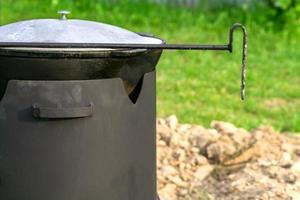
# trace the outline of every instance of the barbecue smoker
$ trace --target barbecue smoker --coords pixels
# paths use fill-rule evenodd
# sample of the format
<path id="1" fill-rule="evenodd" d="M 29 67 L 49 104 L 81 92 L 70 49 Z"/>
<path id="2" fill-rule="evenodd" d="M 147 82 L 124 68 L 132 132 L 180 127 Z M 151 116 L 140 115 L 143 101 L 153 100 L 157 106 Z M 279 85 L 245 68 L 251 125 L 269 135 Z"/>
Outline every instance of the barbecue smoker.
<path id="1" fill-rule="evenodd" d="M 233 32 L 240 27 L 244 33 L 243 44 L 241 95 L 244 99 L 246 46 L 246 30 L 241 24 L 234 24 L 230 30 L 229 43 L 224 45 L 177 45 L 167 44 L 162 40 L 148 35 L 138 34 L 110 25 L 90 21 L 66 19 L 68 12 L 62 10 L 60 19 L 42 19 L 18 22 L 0 27 L 0 200 L 156 200 L 156 153 L 155 149 L 156 110 L 155 67 L 163 50 L 222 50 L 232 52 Z"/>

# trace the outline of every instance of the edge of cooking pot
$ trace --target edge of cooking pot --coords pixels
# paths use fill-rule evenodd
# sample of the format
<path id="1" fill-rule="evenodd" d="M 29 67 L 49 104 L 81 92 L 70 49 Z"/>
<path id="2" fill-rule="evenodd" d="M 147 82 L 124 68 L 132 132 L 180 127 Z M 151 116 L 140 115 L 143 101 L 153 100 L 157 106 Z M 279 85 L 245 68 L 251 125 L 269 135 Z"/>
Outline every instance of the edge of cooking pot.
<path id="1" fill-rule="evenodd" d="M 69 50 L 67 51 L 62 48 L 62 49 L 55 50 L 53 51 L 41 50 L 41 48 L 24 49 L 10 48 L 0 48 L 0 56 L 16 57 L 37 58 L 117 58 L 132 57 L 141 55 L 146 54 L 151 51 L 154 51 L 150 49 L 108 49 L 104 50 L 102 49 L 90 51 L 74 50 L 75 51 Z M 140 35 L 144 37 L 150 37 L 155 38 L 161 40 L 163 45 L 166 42 L 160 38 L 153 36 L 152 34 L 138 33 Z"/>
<path id="2" fill-rule="evenodd" d="M 30 50 L 32 51 L 27 50 L 13 49 L 0 49 L 0 56 L 15 57 L 37 58 L 109 58 L 128 57 L 132 57 L 148 53 L 150 51 L 146 49 L 142 49 L 118 50 L 119 49 L 112 50 L 90 51 L 92 52 L 85 51 L 87 52 L 81 51 L 38 51 Z"/>

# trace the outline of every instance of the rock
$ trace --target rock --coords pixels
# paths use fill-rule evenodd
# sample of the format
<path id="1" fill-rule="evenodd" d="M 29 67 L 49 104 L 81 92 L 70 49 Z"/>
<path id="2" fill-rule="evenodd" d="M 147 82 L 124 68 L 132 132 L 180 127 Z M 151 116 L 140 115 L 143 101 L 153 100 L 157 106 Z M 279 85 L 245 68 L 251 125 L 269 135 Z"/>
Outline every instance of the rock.
<path id="1" fill-rule="evenodd" d="M 292 192 L 291 194 L 290 192 L 291 199 L 294 200 L 300 200 L 300 193 L 298 192 Z"/>
<path id="2" fill-rule="evenodd" d="M 220 141 L 209 145 L 206 149 L 206 153 L 208 158 L 213 161 L 216 162 L 221 163 L 225 161 L 228 158 L 233 155 L 236 151 L 235 147 L 233 145 Z"/>
<path id="3" fill-rule="evenodd" d="M 294 149 L 296 150 L 294 151 L 296 155 L 300 157 L 300 146 L 298 146 Z"/>
<path id="4" fill-rule="evenodd" d="M 165 141 L 161 140 L 160 139 L 157 143 L 157 146 L 163 147 L 167 146 L 167 143 Z"/>
<path id="5" fill-rule="evenodd" d="M 179 190 L 178 195 L 183 197 L 189 194 L 187 193 L 190 192 L 186 189 L 181 189 L 183 190 Z"/>
<path id="6" fill-rule="evenodd" d="M 196 163 L 194 163 L 198 166 L 207 165 L 208 163 L 208 162 L 207 158 L 201 155 L 197 155 L 195 158 Z"/>
<path id="7" fill-rule="evenodd" d="M 183 187 L 184 188 L 188 186 L 188 183 L 184 182 L 179 176 L 171 176 L 167 178 L 169 179 L 169 180 L 177 186 L 179 187 Z"/>
<path id="8" fill-rule="evenodd" d="M 269 170 L 265 170 L 265 172 L 263 173 L 267 174 L 270 178 L 275 179 L 278 177 L 278 167 L 276 166 L 272 166 L 267 169 Z"/>
<path id="9" fill-rule="evenodd" d="M 162 200 L 197 199 L 201 196 L 205 199 L 240 200 L 256 199 L 259 200 L 273 200 L 300 199 L 300 150 L 299 146 L 300 142 L 300 137 L 292 136 L 278 133 L 272 128 L 268 126 L 262 126 L 254 130 L 250 133 L 243 129 L 228 123 L 216 121 L 211 123 L 212 128 L 208 129 L 198 125 L 183 124 L 179 124 L 176 116 L 172 116 L 165 119 L 157 119 L 157 188 Z"/>
<path id="10" fill-rule="evenodd" d="M 163 200 L 176 200 L 177 198 L 177 193 L 176 188 L 178 187 L 174 184 L 166 184 L 163 188 L 158 191 L 160 196 L 160 199 Z"/>
<path id="11" fill-rule="evenodd" d="M 289 153 L 285 152 L 284 152 L 280 161 L 279 160 L 279 165 L 284 168 L 289 168 L 291 167 L 293 162 L 292 161 L 291 155 Z"/>
<path id="12" fill-rule="evenodd" d="M 162 176 L 167 177 L 171 176 L 175 176 L 178 175 L 178 172 L 176 168 L 170 165 L 165 165 L 167 166 L 162 166 L 160 170 Z"/>
<path id="13" fill-rule="evenodd" d="M 181 136 L 178 134 L 174 133 L 171 137 L 170 141 L 170 145 L 171 147 L 175 147 L 179 146 L 179 144 L 181 141 Z"/>
<path id="14" fill-rule="evenodd" d="M 166 123 L 172 130 L 176 129 L 178 124 L 178 120 L 176 116 L 174 115 L 169 116 L 171 117 L 166 118 Z"/>
<path id="15" fill-rule="evenodd" d="M 299 174 L 300 172 L 300 161 L 299 161 L 295 163 L 294 163 L 291 168 L 291 171 L 295 173 L 295 174 Z"/>
<path id="16" fill-rule="evenodd" d="M 215 129 L 219 132 L 223 134 L 228 134 L 228 133 L 230 134 L 236 132 L 237 128 L 232 124 L 224 122 L 216 121 L 212 121 L 211 126 L 211 127 Z"/>
<path id="17" fill-rule="evenodd" d="M 286 183 L 293 184 L 296 182 L 297 178 L 294 174 L 290 173 L 287 173 L 283 178 Z"/>
<path id="18" fill-rule="evenodd" d="M 236 129 L 238 130 L 230 135 L 230 136 L 232 140 L 235 144 L 241 148 L 245 148 L 245 147 L 249 146 L 250 143 L 252 143 L 253 139 L 251 134 L 244 129 Z"/>
<path id="19" fill-rule="evenodd" d="M 185 140 L 182 140 L 178 142 L 178 145 L 183 148 L 187 150 L 188 150 L 192 147 L 191 146 L 189 142 Z"/>
<path id="20" fill-rule="evenodd" d="M 192 141 L 192 145 L 198 148 L 200 153 L 204 154 L 205 151 L 207 146 L 212 143 L 217 141 L 216 137 L 209 135 L 200 135 L 194 136 L 192 135 L 190 139 Z"/>
<path id="21" fill-rule="evenodd" d="M 194 177 L 197 179 L 195 180 L 200 182 L 202 181 L 209 176 L 212 171 L 213 171 L 214 167 L 210 165 L 206 165 L 198 167 L 197 171 L 195 172 Z"/>
<path id="22" fill-rule="evenodd" d="M 170 139 L 172 135 L 172 130 L 171 132 L 169 128 L 165 126 L 161 126 L 157 131 L 157 136 L 158 134 L 157 138 L 160 140 L 162 140 L 168 144 L 170 143 Z"/>
<path id="23" fill-rule="evenodd" d="M 220 161 L 220 157 L 222 152 L 221 145 L 217 143 L 212 143 L 214 144 L 210 144 L 206 149 L 206 154 L 209 159 L 216 161 Z"/>
<path id="24" fill-rule="evenodd" d="M 286 153 L 292 154 L 294 150 L 294 145 L 286 141 L 282 141 L 281 148 L 283 152 L 288 152 Z"/>
<path id="25" fill-rule="evenodd" d="M 277 161 L 269 159 L 263 158 L 259 158 L 257 161 L 258 165 L 261 167 L 269 167 L 275 165 L 279 164 L 278 163 Z"/>

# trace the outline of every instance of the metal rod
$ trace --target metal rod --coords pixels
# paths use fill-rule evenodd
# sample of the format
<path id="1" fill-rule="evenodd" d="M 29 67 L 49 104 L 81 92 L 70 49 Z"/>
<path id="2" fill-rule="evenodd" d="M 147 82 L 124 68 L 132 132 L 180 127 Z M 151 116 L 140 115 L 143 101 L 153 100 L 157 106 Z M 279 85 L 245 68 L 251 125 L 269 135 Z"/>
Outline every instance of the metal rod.
<path id="1" fill-rule="evenodd" d="M 98 49 L 105 48 L 113 48 L 124 49 L 122 48 L 129 49 L 150 49 L 171 50 L 228 50 L 229 52 L 229 45 L 209 45 L 177 44 L 138 44 L 116 43 L 26 43 L 4 42 L 0 42 L 0 48 L 55 48 L 100 48 Z"/>
<path id="2" fill-rule="evenodd" d="M 247 33 L 246 29 L 243 25 L 236 23 L 230 28 L 229 35 L 229 40 L 228 44 L 218 45 L 213 45 L 191 44 L 138 44 L 116 43 L 57 43 L 27 43 L 21 42 L 23 43 L 15 42 L 0 42 L 0 48 L 100 48 L 98 49 L 107 48 L 130 49 L 149 49 L 170 50 L 213 50 L 226 51 L 233 52 L 233 35 L 235 30 L 239 28 L 242 29 L 243 37 L 242 57 L 241 72 L 241 99 L 244 100 L 245 98 L 245 91 L 246 69 L 247 47 Z"/>

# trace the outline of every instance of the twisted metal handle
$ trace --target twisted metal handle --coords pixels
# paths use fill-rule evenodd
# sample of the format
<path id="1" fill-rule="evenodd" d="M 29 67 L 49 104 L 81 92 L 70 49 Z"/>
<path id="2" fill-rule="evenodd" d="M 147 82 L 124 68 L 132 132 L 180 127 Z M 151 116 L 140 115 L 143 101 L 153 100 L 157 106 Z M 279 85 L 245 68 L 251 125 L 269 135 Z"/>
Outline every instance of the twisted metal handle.
<path id="1" fill-rule="evenodd" d="M 245 90 L 246 72 L 246 68 L 247 50 L 247 33 L 246 28 L 242 25 L 238 23 L 236 23 L 230 28 L 229 37 L 229 41 L 228 48 L 231 53 L 233 50 L 233 35 L 235 30 L 239 28 L 242 30 L 243 36 L 243 40 L 242 57 L 241 76 L 241 99 L 244 100 L 245 98 Z"/>

